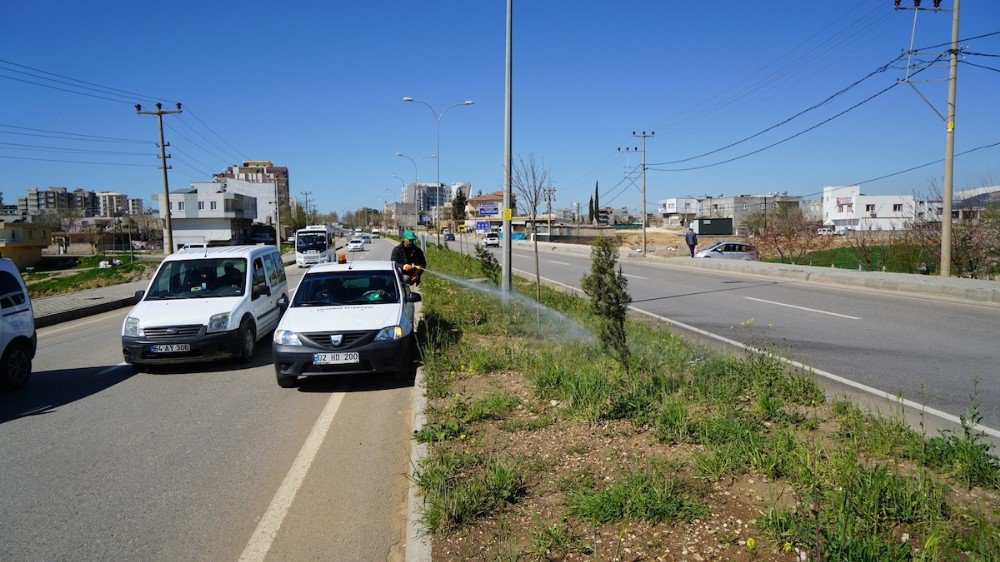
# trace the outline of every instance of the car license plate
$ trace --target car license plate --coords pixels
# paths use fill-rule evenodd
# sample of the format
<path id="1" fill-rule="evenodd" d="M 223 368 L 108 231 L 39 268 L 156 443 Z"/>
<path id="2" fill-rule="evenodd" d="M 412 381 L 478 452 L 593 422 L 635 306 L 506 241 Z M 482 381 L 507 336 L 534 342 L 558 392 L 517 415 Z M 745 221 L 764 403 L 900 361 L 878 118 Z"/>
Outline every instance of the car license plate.
<path id="1" fill-rule="evenodd" d="M 356 352 L 352 353 L 314 353 L 314 364 L 320 365 L 329 364 L 346 364 L 359 363 L 359 353 Z"/>
<path id="2" fill-rule="evenodd" d="M 186 352 L 190 351 L 190 344 L 171 344 L 167 345 L 150 345 L 150 351 L 153 353 L 163 353 Z"/>

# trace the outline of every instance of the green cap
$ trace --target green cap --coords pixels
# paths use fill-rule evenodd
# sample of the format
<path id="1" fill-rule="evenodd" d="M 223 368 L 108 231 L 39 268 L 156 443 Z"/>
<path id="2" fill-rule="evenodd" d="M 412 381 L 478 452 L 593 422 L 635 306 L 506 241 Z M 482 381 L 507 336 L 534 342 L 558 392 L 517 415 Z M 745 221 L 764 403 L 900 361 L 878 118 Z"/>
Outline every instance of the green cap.
<path id="1" fill-rule="evenodd" d="M 403 234 L 404 238 L 412 241 L 416 241 L 416 236 L 412 230 L 406 230 Z"/>

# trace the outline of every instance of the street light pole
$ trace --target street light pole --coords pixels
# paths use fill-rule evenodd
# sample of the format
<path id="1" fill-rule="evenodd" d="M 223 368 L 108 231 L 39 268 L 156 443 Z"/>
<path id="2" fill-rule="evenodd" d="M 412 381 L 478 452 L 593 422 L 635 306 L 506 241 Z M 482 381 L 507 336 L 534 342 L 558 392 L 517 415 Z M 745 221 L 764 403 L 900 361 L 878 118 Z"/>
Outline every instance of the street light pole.
<path id="1" fill-rule="evenodd" d="M 405 154 L 396 151 L 395 156 L 408 159 L 414 167 L 414 180 L 413 184 L 414 202 L 414 206 L 415 216 L 413 229 L 416 230 L 419 223 L 419 213 L 417 205 L 417 197 L 416 199 L 418 176 L 418 164 L 413 158 Z M 431 158 L 437 158 L 436 154 L 425 156 L 421 161 Z M 405 191 L 405 184 L 404 186 L 404 193 Z M 404 200 L 405 198 L 405 192 L 404 194 Z"/>
<path id="2" fill-rule="evenodd" d="M 512 260 L 511 221 L 507 214 L 512 200 L 512 82 L 513 0 L 507 0 L 506 21 L 505 78 L 504 161 L 503 225 L 502 229 L 503 235 L 502 268 L 501 291 L 506 294 L 512 292 Z"/>
<path id="3" fill-rule="evenodd" d="M 408 96 L 403 98 L 403 102 L 411 102 L 420 103 L 424 105 L 431 111 L 435 118 L 436 127 L 437 173 L 436 184 L 438 191 L 435 200 L 437 209 L 436 214 L 437 222 L 440 223 L 440 209 L 441 205 L 440 196 L 441 185 L 440 176 L 440 124 L 443 117 L 450 109 L 462 106 L 471 106 L 475 104 L 470 99 L 460 103 L 453 104 L 445 108 L 441 113 L 437 113 L 435 109 L 428 103 Z M 436 224 L 437 237 L 438 245 L 440 245 L 440 229 L 439 224 Z"/>

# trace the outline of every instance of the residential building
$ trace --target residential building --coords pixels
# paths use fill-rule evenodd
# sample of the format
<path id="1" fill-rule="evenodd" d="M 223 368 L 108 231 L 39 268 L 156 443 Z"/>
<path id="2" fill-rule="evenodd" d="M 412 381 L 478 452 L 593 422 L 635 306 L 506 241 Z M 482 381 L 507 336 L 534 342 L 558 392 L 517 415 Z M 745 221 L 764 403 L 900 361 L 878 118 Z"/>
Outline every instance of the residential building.
<path id="1" fill-rule="evenodd" d="M 48 227 L 43 224 L 39 224 L 21 221 L 15 221 L 11 222 L 0 220 L 0 257 L 12 259 L 19 269 L 34 266 L 41 260 L 42 250 L 48 246 L 50 242 Z"/>
<path id="2" fill-rule="evenodd" d="M 129 199 L 127 195 L 111 191 L 98 191 L 96 195 L 98 202 L 98 216 L 107 217 L 119 216 L 128 212 L 128 207 Z"/>
<path id="3" fill-rule="evenodd" d="M 188 188 L 170 192 L 170 210 L 175 250 L 189 243 L 206 243 L 212 245 L 235 245 L 249 241 L 251 225 L 258 212 L 258 201 L 253 197 L 225 189 L 220 189 L 220 183 L 198 183 Z M 157 194 L 155 198 L 158 204 L 160 218 L 165 217 L 166 207 L 163 203 L 161 194 Z"/>
<path id="4" fill-rule="evenodd" d="M 493 209 L 495 208 L 497 217 L 502 214 L 502 207 L 504 195 L 502 190 L 498 190 L 490 193 L 484 194 L 480 193 L 475 196 L 467 198 L 466 211 L 468 217 L 481 217 L 492 216 Z"/>
<path id="5" fill-rule="evenodd" d="M 139 198 L 128 198 L 128 214 L 132 216 L 136 215 L 140 215 L 145 213 L 145 204 L 143 199 Z"/>
<path id="6" fill-rule="evenodd" d="M 824 186 L 823 205 L 823 225 L 834 227 L 839 233 L 847 230 L 882 231 L 907 229 L 916 217 L 918 210 L 929 217 L 936 213 L 939 217 L 940 211 L 935 211 L 934 201 L 923 201 L 918 205 L 913 195 L 863 195 L 859 185 L 851 186 Z"/>
<path id="7" fill-rule="evenodd" d="M 192 189 L 200 189 L 230 192 L 255 199 L 254 214 L 250 217 L 253 222 L 264 224 L 272 224 L 274 220 L 275 181 L 254 181 L 216 176 L 215 182 L 195 182 L 190 184 Z"/>
<path id="8" fill-rule="evenodd" d="M 29 217 L 37 217 L 46 213 L 71 213 L 84 217 L 98 216 L 100 206 L 96 194 L 92 191 L 78 188 L 70 192 L 66 187 L 51 187 L 46 189 L 32 188 L 28 189 L 26 196 L 18 199 L 18 209 L 22 216 Z"/>
<path id="9" fill-rule="evenodd" d="M 697 217 L 701 209 L 700 200 L 693 197 L 679 197 L 660 200 L 657 214 L 669 224 L 688 225 L 693 218 Z"/>
<path id="10" fill-rule="evenodd" d="M 270 160 L 248 160 L 242 162 L 242 166 L 231 166 L 221 173 L 212 175 L 214 180 L 234 179 L 252 183 L 264 183 L 277 184 L 278 197 L 283 207 L 289 204 L 289 172 L 286 166 L 275 166 Z M 262 203 L 259 207 L 265 207 Z"/>

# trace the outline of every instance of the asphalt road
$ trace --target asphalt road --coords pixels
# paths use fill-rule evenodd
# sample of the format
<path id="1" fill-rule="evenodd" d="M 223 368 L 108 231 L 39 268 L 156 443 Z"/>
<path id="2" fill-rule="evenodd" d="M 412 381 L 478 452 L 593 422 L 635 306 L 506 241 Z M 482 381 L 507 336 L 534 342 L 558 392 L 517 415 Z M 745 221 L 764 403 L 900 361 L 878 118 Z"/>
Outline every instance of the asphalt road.
<path id="1" fill-rule="evenodd" d="M 399 387 L 389 377 L 375 381 L 359 378 L 339 378 L 304 384 L 300 390 L 281 390 L 275 382 L 269 340 L 259 344 L 255 361 L 249 366 L 226 362 L 138 374 L 122 362 L 119 329 L 128 311 L 124 309 L 39 330 L 39 350 L 31 382 L 19 392 L 0 395 L 0 559 L 254 559 L 266 554 L 269 559 L 377 560 L 402 559 L 409 457 L 410 387 Z M 364 259 L 387 258 L 391 244 L 378 241 Z M 294 266 L 288 268 L 290 287 L 294 287 L 303 273 Z"/>
<path id="2" fill-rule="evenodd" d="M 996 345 L 1000 326 L 1000 307 L 876 292 L 859 289 L 829 287 L 753 276 L 621 261 L 635 307 L 745 344 L 774 346 L 782 355 L 813 367 L 959 417 L 970 407 L 977 377 L 979 381 L 977 398 L 983 414 L 982 426 L 1000 430 L 1000 346 Z M 590 269 L 589 257 L 543 251 L 540 255 L 541 277 L 579 288 L 581 277 Z M 534 273 L 534 258 L 530 249 L 514 248 L 512 259 L 514 269 Z"/>

